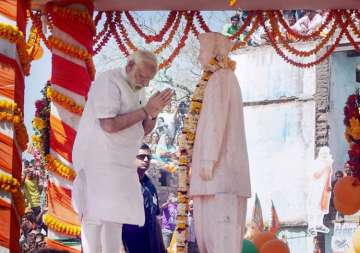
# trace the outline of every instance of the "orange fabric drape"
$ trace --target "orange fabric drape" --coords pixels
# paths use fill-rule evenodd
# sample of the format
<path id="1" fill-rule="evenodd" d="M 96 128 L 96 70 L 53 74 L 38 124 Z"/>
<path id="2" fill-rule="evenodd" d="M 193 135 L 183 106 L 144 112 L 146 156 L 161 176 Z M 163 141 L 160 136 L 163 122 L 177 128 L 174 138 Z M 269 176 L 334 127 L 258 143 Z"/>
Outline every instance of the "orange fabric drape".
<path id="1" fill-rule="evenodd" d="M 15 100 L 18 105 L 18 107 L 22 109 L 23 108 L 24 96 L 24 77 L 21 70 L 19 65 L 16 60 L 13 59 L 5 55 L 0 53 L 0 60 L 1 64 L 4 64 L 12 67 L 15 71 L 15 80 L 14 80 L 16 88 L 13 89 L 11 94 L 15 94 L 10 98 L 14 100 Z"/>
<path id="2" fill-rule="evenodd" d="M 0 14 L 1 14 L 15 21 L 17 16 L 17 1 L 15 0 L 1 0 L 0 3 Z"/>
<path id="3" fill-rule="evenodd" d="M 21 159 L 14 145 L 13 140 L 9 137 L 1 133 L 0 134 L 0 167 L 11 174 L 16 178 L 19 180 L 21 176 Z"/>
<path id="4" fill-rule="evenodd" d="M 14 97 L 15 83 L 15 71 L 12 67 L 6 66 L 1 66 L 0 64 L 0 94 L 11 99 L 15 98 Z"/>
<path id="5" fill-rule="evenodd" d="M 57 186 L 53 183 L 49 182 L 48 189 L 48 208 L 49 214 L 53 215 L 58 219 L 69 224 L 79 226 L 80 224 L 77 214 L 73 209 L 71 203 L 71 190 L 63 188 L 64 187 Z"/>
<path id="6" fill-rule="evenodd" d="M 13 143 L 13 140 L 9 137 L 1 133 L 0 134 L 0 167 L 6 171 L 10 173 L 12 172 L 12 168 L 13 152 L 12 153 L 13 147 L 12 148 Z"/>
<path id="7" fill-rule="evenodd" d="M 68 161 L 72 163 L 72 149 L 76 134 L 76 131 L 69 126 L 64 122 L 57 118 L 53 115 L 51 113 L 50 118 L 50 124 L 51 128 L 50 133 L 50 147 Z"/>
<path id="8" fill-rule="evenodd" d="M 71 247 L 65 245 L 61 243 L 54 240 L 52 240 L 48 238 L 47 240 L 47 244 L 48 248 L 60 250 L 65 250 L 70 252 L 71 253 L 79 253 L 82 252 Z"/>
<path id="9" fill-rule="evenodd" d="M 1 198 L 0 200 L 0 245 L 3 247 L 9 248 L 10 238 L 10 221 L 11 209 L 11 205 L 3 200 Z"/>

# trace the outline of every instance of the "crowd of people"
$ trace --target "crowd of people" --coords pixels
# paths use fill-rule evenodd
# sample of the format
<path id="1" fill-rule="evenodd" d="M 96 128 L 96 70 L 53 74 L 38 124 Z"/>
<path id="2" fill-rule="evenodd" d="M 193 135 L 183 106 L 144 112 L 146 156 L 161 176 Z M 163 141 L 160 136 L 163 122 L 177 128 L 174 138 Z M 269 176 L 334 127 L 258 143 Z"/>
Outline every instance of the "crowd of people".
<path id="1" fill-rule="evenodd" d="M 299 33 L 304 35 L 312 33 L 320 27 L 324 21 L 327 12 L 323 10 L 284 10 L 283 13 L 284 17 L 288 24 L 290 28 Z M 231 22 L 225 25 L 223 29 L 222 33 L 227 36 L 231 36 L 235 34 L 240 28 L 249 13 L 246 11 L 242 11 L 237 14 L 233 15 L 230 20 Z M 247 43 L 248 46 L 258 46 L 268 44 L 269 40 L 263 27 L 259 26 L 255 32 L 251 36 Z M 282 32 L 290 42 L 295 42 L 296 40 L 291 34 L 287 34 L 285 30 L 282 26 L 278 26 L 280 27 L 280 32 Z M 243 41 L 250 29 L 250 27 L 247 27 L 243 34 L 240 35 L 238 39 L 239 41 Z M 270 21 L 266 19 L 265 25 L 270 28 Z"/>
<path id="2" fill-rule="evenodd" d="M 40 160 L 40 154 L 36 151 L 34 154 L 34 159 L 30 160 L 24 160 L 24 166 L 22 178 L 22 188 L 24 193 L 26 206 L 25 213 L 21 221 L 20 233 L 21 231 L 20 240 L 20 244 L 21 252 L 25 253 L 28 252 L 32 252 L 36 249 L 43 248 L 47 245 L 44 240 L 47 235 L 47 228 L 43 222 L 42 216 L 47 212 L 46 203 L 47 177 L 44 170 L 42 168 Z"/>

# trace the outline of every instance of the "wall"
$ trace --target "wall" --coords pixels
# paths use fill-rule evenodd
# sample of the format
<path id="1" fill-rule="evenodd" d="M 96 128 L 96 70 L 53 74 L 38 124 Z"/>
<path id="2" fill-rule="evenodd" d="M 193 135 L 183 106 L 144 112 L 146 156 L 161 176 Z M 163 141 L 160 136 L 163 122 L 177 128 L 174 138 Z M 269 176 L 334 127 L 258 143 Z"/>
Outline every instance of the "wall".
<path id="1" fill-rule="evenodd" d="M 250 166 L 253 196 L 257 193 L 261 202 L 265 221 L 269 221 L 271 202 L 273 200 L 281 222 L 291 224 L 304 224 L 307 220 L 306 215 L 307 181 L 310 165 L 314 158 L 315 142 L 315 102 L 314 97 L 316 90 L 316 68 L 311 68 L 306 70 L 293 67 L 282 60 L 271 47 L 265 47 L 241 51 L 232 57 L 237 61 L 236 74 L 240 83 L 245 104 L 245 120 Z M 248 214 L 248 219 L 254 202 L 252 198 L 249 203 Z"/>
<path id="2" fill-rule="evenodd" d="M 346 52 L 337 52 L 332 55 L 330 62 L 331 62 L 330 89 L 330 110 L 328 119 L 330 128 L 329 131 L 329 143 L 334 159 L 334 170 L 342 170 L 348 158 L 347 152 L 348 148 L 348 145 L 345 140 L 344 135 L 345 128 L 343 122 L 344 117 L 343 110 L 347 99 L 350 94 L 354 93 L 355 89 L 359 87 L 359 83 L 356 83 L 355 78 L 355 69 L 357 64 L 360 64 L 360 57 L 347 57 Z"/>

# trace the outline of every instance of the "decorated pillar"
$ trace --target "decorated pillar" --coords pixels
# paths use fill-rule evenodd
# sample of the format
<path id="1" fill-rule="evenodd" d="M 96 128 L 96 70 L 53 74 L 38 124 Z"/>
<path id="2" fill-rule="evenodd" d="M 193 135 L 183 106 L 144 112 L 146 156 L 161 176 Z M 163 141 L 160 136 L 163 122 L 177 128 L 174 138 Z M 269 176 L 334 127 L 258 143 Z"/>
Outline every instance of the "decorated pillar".
<path id="1" fill-rule="evenodd" d="M 45 7 L 47 19 L 51 34 L 46 43 L 52 52 L 52 66 L 51 83 L 46 92 L 48 98 L 51 102 L 50 123 L 50 148 L 46 156 L 46 166 L 49 172 L 48 195 L 48 212 L 44 217 L 44 221 L 49 229 L 48 245 L 60 249 L 66 249 L 72 252 L 78 252 L 79 247 L 72 247 L 62 244 L 60 239 L 80 237 L 80 222 L 71 204 L 71 193 L 72 183 L 76 175 L 72 166 L 72 149 L 78 126 L 91 82 L 94 78 L 95 71 L 92 59 L 93 37 L 96 31 L 92 17 L 93 11 L 93 2 L 89 0 L 64 1 L 48 2 Z"/>
<path id="2" fill-rule="evenodd" d="M 9 1 L 0 1 L 0 252 L 20 252 L 19 246 L 20 228 L 20 219 L 24 212 L 24 200 L 20 188 L 22 163 L 21 162 L 21 154 L 27 148 L 28 136 L 24 125 L 23 118 L 24 84 L 24 75 L 29 74 L 30 61 L 25 40 L 26 16 L 26 8 L 25 1 L 7 0 Z"/>

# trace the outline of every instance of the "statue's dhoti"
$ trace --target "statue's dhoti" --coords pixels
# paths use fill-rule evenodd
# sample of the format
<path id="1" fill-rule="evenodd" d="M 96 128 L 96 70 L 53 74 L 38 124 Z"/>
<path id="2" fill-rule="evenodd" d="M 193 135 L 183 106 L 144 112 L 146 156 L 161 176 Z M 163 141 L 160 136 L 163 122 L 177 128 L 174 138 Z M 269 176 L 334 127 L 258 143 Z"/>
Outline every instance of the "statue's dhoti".
<path id="1" fill-rule="evenodd" d="M 195 230 L 199 252 L 202 253 L 237 253 L 242 252 L 242 243 L 245 232 L 247 198 L 232 194 L 218 194 L 214 195 L 193 196 L 194 214 Z"/>

